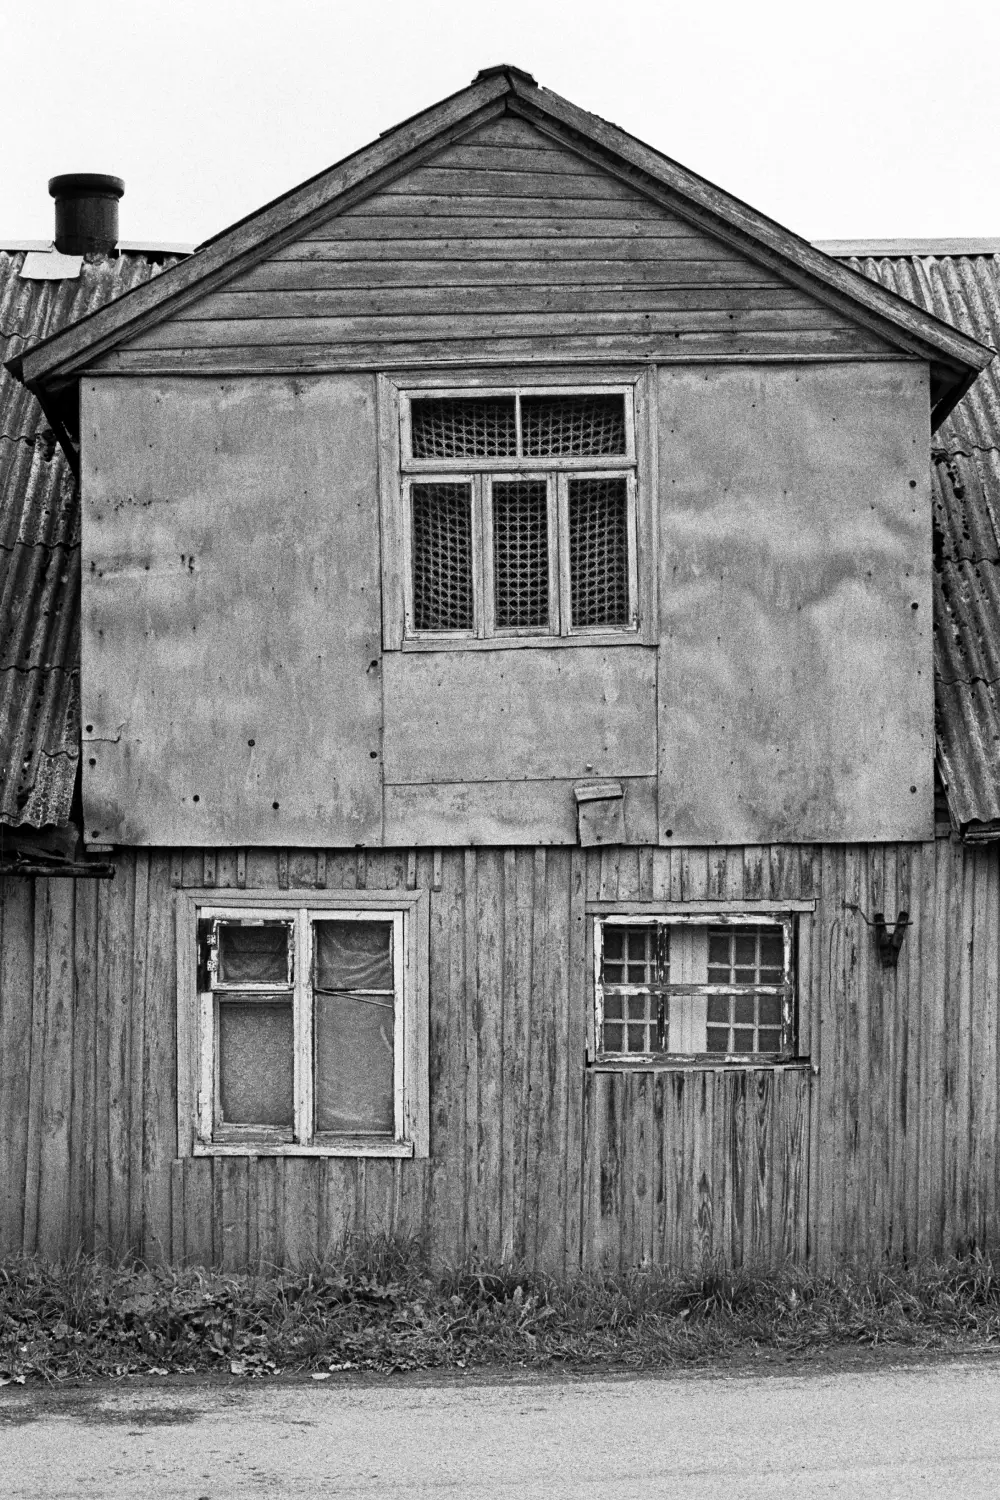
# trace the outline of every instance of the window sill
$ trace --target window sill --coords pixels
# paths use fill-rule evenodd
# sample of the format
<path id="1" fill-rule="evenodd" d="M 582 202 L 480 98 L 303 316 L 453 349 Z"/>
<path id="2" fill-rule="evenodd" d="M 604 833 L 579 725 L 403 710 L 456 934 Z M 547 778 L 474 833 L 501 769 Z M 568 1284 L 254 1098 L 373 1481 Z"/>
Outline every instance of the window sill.
<path id="1" fill-rule="evenodd" d="M 454 636 L 443 634 L 439 636 L 404 637 L 399 648 L 403 652 L 488 651 L 533 648 L 553 648 L 560 649 L 586 647 L 606 648 L 628 646 L 647 647 L 654 643 L 640 629 L 624 628 L 619 631 L 597 631 L 590 633 L 581 632 L 566 636 L 554 634 L 497 635 L 488 637 Z"/>
<path id="2" fill-rule="evenodd" d="M 676 1060 L 639 1058 L 634 1061 L 602 1059 L 587 1063 L 587 1071 L 594 1073 L 676 1072 L 695 1073 L 718 1072 L 794 1072 L 818 1074 L 819 1068 L 809 1059 L 753 1059 L 749 1058 L 712 1060 L 707 1058 L 677 1057 Z"/>
<path id="3" fill-rule="evenodd" d="M 192 1154 L 197 1157 L 213 1156 L 244 1157 L 334 1157 L 411 1158 L 415 1155 L 413 1142 L 372 1138 L 364 1139 L 343 1140 L 305 1145 L 294 1143 L 271 1143 L 264 1141 L 217 1142 L 209 1143 L 198 1141 L 194 1143 Z"/>

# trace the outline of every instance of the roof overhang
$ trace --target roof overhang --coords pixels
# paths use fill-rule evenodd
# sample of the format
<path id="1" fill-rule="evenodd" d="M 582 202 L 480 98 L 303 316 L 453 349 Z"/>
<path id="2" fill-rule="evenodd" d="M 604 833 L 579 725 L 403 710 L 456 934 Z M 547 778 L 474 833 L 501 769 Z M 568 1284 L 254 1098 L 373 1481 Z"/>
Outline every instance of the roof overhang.
<path id="1" fill-rule="evenodd" d="M 538 86 L 528 74 L 506 65 L 482 71 L 469 87 L 390 130 L 374 142 L 206 242 L 192 257 L 59 333 L 25 350 L 7 367 L 48 405 L 105 353 L 139 335 L 277 251 L 321 221 L 378 191 L 481 123 L 506 112 L 517 114 L 687 221 L 763 265 L 875 333 L 908 357 L 929 362 L 933 427 L 945 417 L 992 358 L 994 351 L 875 283 L 622 130 Z M 60 433 L 70 436 L 73 403 L 63 398 L 58 407 Z"/>

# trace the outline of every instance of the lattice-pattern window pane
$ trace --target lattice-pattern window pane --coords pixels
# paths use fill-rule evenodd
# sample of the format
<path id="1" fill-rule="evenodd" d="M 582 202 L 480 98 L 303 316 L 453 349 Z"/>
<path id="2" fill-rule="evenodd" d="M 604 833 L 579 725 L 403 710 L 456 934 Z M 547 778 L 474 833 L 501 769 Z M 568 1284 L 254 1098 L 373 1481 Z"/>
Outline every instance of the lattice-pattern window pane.
<path id="1" fill-rule="evenodd" d="M 549 620 L 549 552 L 547 483 L 543 480 L 492 481 L 494 598 L 496 628 L 547 627 Z"/>
<path id="2" fill-rule="evenodd" d="M 784 982 L 784 938 L 782 928 L 775 926 L 709 928 L 707 983 L 714 985 L 742 985 L 780 988 Z M 751 990 L 743 993 L 708 996 L 707 1047 L 713 1053 L 780 1053 L 782 1046 L 782 995 Z"/>
<path id="3" fill-rule="evenodd" d="M 596 478 L 570 478 L 568 488 L 571 618 L 573 627 L 628 625 L 629 618 L 628 495 L 626 478 L 622 475 Z"/>
<path id="4" fill-rule="evenodd" d="M 440 459 L 496 457 L 517 457 L 515 397 L 457 398 L 413 398 L 410 405 L 411 435 L 411 456 L 415 459 Z"/>
<path id="5" fill-rule="evenodd" d="M 523 454 L 527 457 L 579 457 L 624 456 L 627 451 L 624 395 L 588 395 L 522 396 L 521 406 Z"/>
<path id="6" fill-rule="evenodd" d="M 467 631 L 473 628 L 473 586 L 471 508 L 472 488 L 469 483 L 414 482 L 411 487 L 412 525 L 412 573 L 414 626 L 417 631 Z"/>
<path id="7" fill-rule="evenodd" d="M 667 1050 L 667 1021 L 662 996 L 657 987 L 669 980 L 669 955 L 666 932 L 651 925 L 628 926 L 607 924 L 603 930 L 603 1022 L 601 1048 L 604 1053 L 645 1054 Z"/>

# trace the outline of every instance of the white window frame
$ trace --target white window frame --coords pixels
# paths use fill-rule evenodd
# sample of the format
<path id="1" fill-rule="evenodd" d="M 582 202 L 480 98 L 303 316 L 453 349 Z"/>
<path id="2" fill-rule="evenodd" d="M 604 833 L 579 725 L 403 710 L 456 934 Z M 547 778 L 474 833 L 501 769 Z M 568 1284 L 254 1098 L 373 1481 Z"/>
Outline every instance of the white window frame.
<path id="1" fill-rule="evenodd" d="M 783 1065 L 798 1060 L 798 1010 L 800 1001 L 797 970 L 797 929 L 800 913 L 814 911 L 815 902 L 796 902 L 778 906 L 734 910 L 729 904 L 691 909 L 637 907 L 591 912 L 594 989 L 593 1020 L 589 1029 L 588 1061 L 601 1067 L 614 1069 L 736 1066 L 757 1068 Z M 783 931 L 783 978 L 781 986 L 744 986 L 701 983 L 668 983 L 660 987 L 665 995 L 679 994 L 703 995 L 745 993 L 748 988 L 758 993 L 780 993 L 782 997 L 782 1046 L 779 1053 L 736 1053 L 675 1051 L 632 1053 L 603 1051 L 600 1047 L 604 1022 L 603 938 L 607 926 L 704 927 L 775 926 Z"/>
<path id="2" fill-rule="evenodd" d="M 197 896 L 178 893 L 177 913 L 178 999 L 178 1150 L 181 1155 L 255 1155 L 421 1157 L 429 1154 L 428 975 L 428 922 L 425 891 L 310 891 L 271 893 L 217 891 Z M 392 922 L 394 989 L 394 1127 L 392 1136 L 377 1134 L 359 1136 L 314 1132 L 312 939 L 314 922 L 334 916 L 350 921 Z M 226 1124 L 218 1120 L 217 1033 L 221 985 L 199 992 L 198 923 L 251 920 L 293 923 L 293 959 L 291 984 L 294 1036 L 294 1123 L 291 1131 L 276 1127 Z M 256 988 L 275 993 L 281 986 L 239 985 L 242 992 Z"/>
<path id="3" fill-rule="evenodd" d="M 378 378 L 383 572 L 383 642 L 386 650 L 489 649 L 524 646 L 648 643 L 654 618 L 655 578 L 650 571 L 655 555 L 655 519 L 649 498 L 655 490 L 655 443 L 648 426 L 653 394 L 650 372 L 594 378 L 593 372 L 540 371 L 537 378 L 525 379 L 523 370 L 507 379 L 471 373 L 464 381 L 433 376 L 382 376 Z M 626 453 L 605 458 L 528 457 L 438 460 L 410 458 L 410 401 L 418 398 L 461 399 L 580 394 L 623 396 L 626 422 Z M 418 631 L 414 625 L 410 486 L 418 481 L 470 483 L 472 512 L 473 629 L 458 631 Z M 570 617 L 568 495 L 569 479 L 604 477 L 621 474 L 627 483 L 628 573 L 628 623 L 573 626 Z M 497 628 L 494 624 L 490 480 L 508 476 L 549 480 L 549 620 L 547 626 Z"/>

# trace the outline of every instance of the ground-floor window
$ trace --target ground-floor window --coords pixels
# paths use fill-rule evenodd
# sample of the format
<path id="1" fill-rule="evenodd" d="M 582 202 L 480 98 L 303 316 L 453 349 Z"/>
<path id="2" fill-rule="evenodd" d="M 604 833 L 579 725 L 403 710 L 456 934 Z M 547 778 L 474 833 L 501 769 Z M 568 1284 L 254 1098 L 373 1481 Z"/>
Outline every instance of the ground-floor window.
<path id="1" fill-rule="evenodd" d="M 654 1061 L 669 1055 L 723 1061 L 786 1059 L 795 1052 L 795 915 L 739 913 L 656 916 L 626 913 L 600 916 L 594 922 L 595 998 L 595 1048 L 598 1061 Z"/>
<path id="2" fill-rule="evenodd" d="M 316 1151 L 331 1154 L 412 1154 L 426 1137 L 426 932 L 421 893 L 310 895 L 309 905 L 265 897 L 186 905 L 181 936 L 187 959 L 180 964 L 182 1030 L 189 1034 L 197 1099 L 192 1112 L 193 1149 L 237 1153 Z"/>

